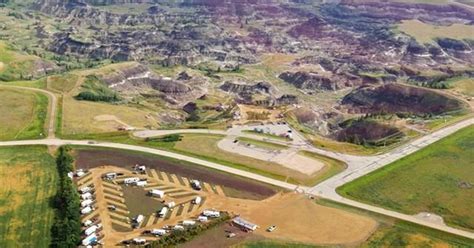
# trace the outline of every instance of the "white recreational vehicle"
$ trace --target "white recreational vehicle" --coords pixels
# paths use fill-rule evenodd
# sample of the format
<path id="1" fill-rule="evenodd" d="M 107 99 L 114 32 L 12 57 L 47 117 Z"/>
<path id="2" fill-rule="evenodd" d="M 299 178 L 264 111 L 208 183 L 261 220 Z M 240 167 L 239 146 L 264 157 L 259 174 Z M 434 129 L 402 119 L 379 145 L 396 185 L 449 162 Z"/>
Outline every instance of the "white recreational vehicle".
<path id="1" fill-rule="evenodd" d="M 95 225 L 91 226 L 84 231 L 84 234 L 87 235 L 87 236 L 97 232 L 102 226 L 101 224 L 97 224 L 99 225 Z"/>
<path id="2" fill-rule="evenodd" d="M 82 194 L 87 193 L 92 191 L 92 189 L 93 188 L 89 187 L 85 186 L 87 187 L 83 187 L 79 189 L 79 192 Z"/>
<path id="3" fill-rule="evenodd" d="M 136 177 L 132 177 L 130 178 L 125 178 L 123 182 L 125 184 L 132 184 L 136 183 L 140 181 L 140 178 Z"/>
<path id="4" fill-rule="evenodd" d="M 153 235 L 161 236 L 166 235 L 167 231 L 163 229 L 153 229 L 149 232 Z"/>
<path id="5" fill-rule="evenodd" d="M 158 215 L 159 217 L 164 218 L 168 212 L 169 208 L 168 210 L 168 207 L 164 207 L 159 211 Z"/>
<path id="6" fill-rule="evenodd" d="M 173 201 L 171 202 L 169 202 L 164 205 L 169 208 L 174 208 L 176 205 L 177 204 Z"/>
<path id="7" fill-rule="evenodd" d="M 81 210 L 81 214 L 84 215 L 91 213 L 93 210 L 93 208 L 89 206 L 86 207 L 82 209 Z"/>
<path id="8" fill-rule="evenodd" d="M 207 217 L 216 218 L 220 217 L 220 213 L 219 211 L 209 210 L 204 210 L 202 214 L 202 215 Z"/>
<path id="9" fill-rule="evenodd" d="M 184 226 L 192 226 L 196 224 L 196 222 L 192 220 L 184 220 L 183 223 Z"/>
<path id="10" fill-rule="evenodd" d="M 89 192 L 82 194 L 81 197 L 82 200 L 92 199 L 92 194 Z"/>
<path id="11" fill-rule="evenodd" d="M 143 181 L 139 181 L 135 183 L 136 186 L 141 187 L 145 187 L 147 185 L 147 181 L 145 180 Z"/>
<path id="12" fill-rule="evenodd" d="M 91 199 L 87 199 L 81 202 L 81 207 L 84 207 L 89 206 L 93 204 L 93 200 Z"/>
<path id="13" fill-rule="evenodd" d="M 164 191 L 153 189 L 155 190 L 150 190 L 149 192 L 149 196 L 150 195 L 154 197 L 156 197 L 163 198 L 165 194 L 165 192 Z"/>
<path id="14" fill-rule="evenodd" d="M 200 196 L 198 196 L 194 199 L 193 199 L 192 203 L 196 205 L 199 205 L 201 203 L 202 199 Z"/>

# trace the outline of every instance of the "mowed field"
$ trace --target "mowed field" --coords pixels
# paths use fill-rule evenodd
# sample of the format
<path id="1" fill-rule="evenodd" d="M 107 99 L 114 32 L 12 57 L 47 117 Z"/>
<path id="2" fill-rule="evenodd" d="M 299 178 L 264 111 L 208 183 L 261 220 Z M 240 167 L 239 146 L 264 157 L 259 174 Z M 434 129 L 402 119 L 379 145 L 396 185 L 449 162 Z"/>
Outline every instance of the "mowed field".
<path id="1" fill-rule="evenodd" d="M 418 42 L 423 43 L 431 43 L 435 42 L 435 39 L 445 37 L 443 38 L 464 39 L 471 39 L 474 35 L 474 25 L 455 24 L 448 26 L 438 26 L 427 24 L 417 20 L 405 20 L 398 26 L 398 30 L 399 30 L 415 38 Z"/>
<path id="2" fill-rule="evenodd" d="M 474 182 L 474 126 L 470 126 L 413 154 L 395 162 L 360 179 L 339 188 L 338 192 L 347 197 L 410 214 L 416 214 L 420 212 L 430 212 L 442 216 L 447 224 L 472 230 L 474 229 Z"/>
<path id="3" fill-rule="evenodd" d="M 54 211 L 50 206 L 50 199 L 54 196 L 57 184 L 57 173 L 54 158 L 47 153 L 47 148 L 40 146 L 31 146 L 27 147 L 0 147 L 0 178 L 2 185 L 0 188 L 0 247 L 48 247 L 50 242 L 50 229 L 54 215 Z"/>
<path id="4" fill-rule="evenodd" d="M 1 101 L 0 108 L 0 140 L 25 139 L 31 139 L 44 137 L 45 131 L 45 120 L 47 115 L 48 99 L 45 95 L 38 93 L 31 92 L 23 90 L 8 88 L 4 88 L 0 87 L 0 97 Z"/>

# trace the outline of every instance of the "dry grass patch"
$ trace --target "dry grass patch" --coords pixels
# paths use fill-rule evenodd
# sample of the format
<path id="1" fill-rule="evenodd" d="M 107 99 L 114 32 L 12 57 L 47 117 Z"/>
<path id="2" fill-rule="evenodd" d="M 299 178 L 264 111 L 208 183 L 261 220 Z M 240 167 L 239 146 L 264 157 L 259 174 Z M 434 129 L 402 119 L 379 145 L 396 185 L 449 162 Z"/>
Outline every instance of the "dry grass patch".
<path id="1" fill-rule="evenodd" d="M 474 36 L 474 26 L 470 25 L 459 24 L 455 24 L 448 26 L 438 26 L 424 23 L 418 20 L 403 20 L 402 23 L 398 25 L 398 29 L 403 32 L 415 38 L 418 42 L 423 43 L 433 43 L 434 39 L 442 37 L 456 39 L 460 40 L 465 39 L 472 39 Z"/>

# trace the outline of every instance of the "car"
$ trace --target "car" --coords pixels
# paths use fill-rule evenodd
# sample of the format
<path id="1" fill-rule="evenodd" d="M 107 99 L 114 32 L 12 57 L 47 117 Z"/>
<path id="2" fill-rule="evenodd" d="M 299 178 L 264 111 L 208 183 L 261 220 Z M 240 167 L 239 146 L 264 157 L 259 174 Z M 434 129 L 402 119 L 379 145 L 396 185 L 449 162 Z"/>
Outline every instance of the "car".
<path id="1" fill-rule="evenodd" d="M 234 143 L 238 143 L 239 142 L 236 138 L 233 142 Z"/>
<path id="2" fill-rule="evenodd" d="M 277 226 L 273 225 L 267 228 L 267 232 L 272 232 L 277 228 L 275 227 Z"/>

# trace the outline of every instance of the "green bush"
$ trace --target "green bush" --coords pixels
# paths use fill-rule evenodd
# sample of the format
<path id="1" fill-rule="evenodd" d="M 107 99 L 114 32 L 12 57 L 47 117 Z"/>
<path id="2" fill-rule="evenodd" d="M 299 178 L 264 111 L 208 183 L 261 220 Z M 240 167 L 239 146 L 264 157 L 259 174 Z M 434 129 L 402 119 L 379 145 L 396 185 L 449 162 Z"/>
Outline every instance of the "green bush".
<path id="1" fill-rule="evenodd" d="M 86 79 L 82 86 L 83 91 L 78 94 L 75 98 L 78 100 L 94 101 L 99 102 L 115 102 L 120 101 L 120 98 L 116 92 L 112 90 L 102 81 L 98 77 L 94 75 L 88 75 Z"/>

